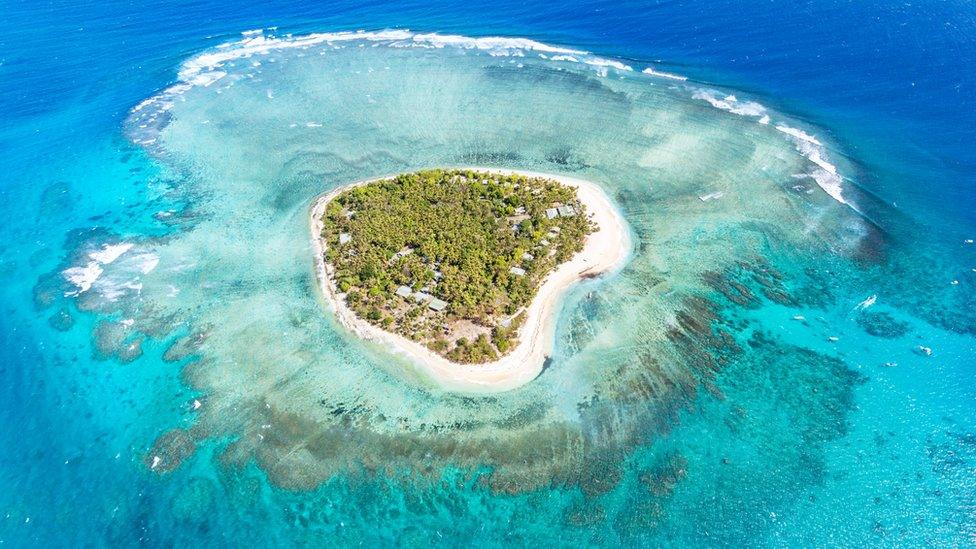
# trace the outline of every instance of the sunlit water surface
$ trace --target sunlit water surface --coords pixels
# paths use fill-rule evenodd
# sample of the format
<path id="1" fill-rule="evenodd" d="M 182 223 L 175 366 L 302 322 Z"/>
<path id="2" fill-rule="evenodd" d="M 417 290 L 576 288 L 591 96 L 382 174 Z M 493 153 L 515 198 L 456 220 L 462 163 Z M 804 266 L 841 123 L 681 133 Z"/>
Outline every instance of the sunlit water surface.
<path id="1" fill-rule="evenodd" d="M 61 250 L 38 252 L 26 283 L 64 370 L 91 353 L 97 360 L 77 377 L 105 425 L 103 459 L 123 463 L 138 481 L 129 497 L 92 485 L 68 496 L 70 505 L 45 517 L 8 495 L 7 523 L 69 524 L 77 520 L 71 506 L 96 510 L 97 524 L 76 534 L 131 540 L 134 523 L 155 539 L 238 539 L 235 529 L 271 520 L 282 527 L 258 535 L 264 540 L 419 543 L 466 535 L 490 543 L 543 541 L 558 531 L 564 543 L 906 543 L 974 540 L 974 405 L 970 373 L 976 314 L 973 250 L 961 241 L 952 250 L 929 243 L 914 221 L 860 189 L 862 171 L 826 133 L 743 94 L 666 74 L 644 74 L 645 66 L 523 40 L 430 36 L 401 32 L 281 38 L 255 32 L 186 60 L 176 84 L 134 107 L 123 127 L 131 150 L 113 161 L 118 178 L 133 177 L 140 188 L 111 223 L 98 219 L 68 235 Z M 604 187 L 634 231 L 629 264 L 615 276 L 581 283 L 569 293 L 559 314 L 554 355 L 539 378 L 519 390 L 488 396 L 444 393 L 418 376 L 407 362 L 344 331 L 316 294 L 307 212 L 313 196 L 349 182 L 407 170 L 463 164 L 532 170 L 589 179 Z M 52 182 L 41 197 L 40 218 L 71 208 L 75 189 Z"/>

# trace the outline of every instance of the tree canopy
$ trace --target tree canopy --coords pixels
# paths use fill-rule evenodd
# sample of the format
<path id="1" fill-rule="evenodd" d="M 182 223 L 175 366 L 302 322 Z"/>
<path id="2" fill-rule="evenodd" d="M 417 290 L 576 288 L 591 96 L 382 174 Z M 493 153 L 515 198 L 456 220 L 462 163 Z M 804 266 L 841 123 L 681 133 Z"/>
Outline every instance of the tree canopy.
<path id="1" fill-rule="evenodd" d="M 531 300 L 541 280 L 557 265 L 581 250 L 585 237 L 593 228 L 577 198 L 575 189 L 550 179 L 457 170 L 426 170 L 368 183 L 340 193 L 325 207 L 322 237 L 326 244 L 326 261 L 333 266 L 335 282 L 352 309 L 364 319 L 425 343 L 429 347 L 460 362 L 478 362 L 492 359 L 512 346 L 511 333 L 498 323 L 505 323 Z M 428 306 L 433 298 L 447 303 L 440 312 Z M 402 286 L 410 289 L 410 296 L 396 293 Z M 501 339 L 487 337 L 505 332 Z M 553 213 L 561 206 L 563 215 Z"/>

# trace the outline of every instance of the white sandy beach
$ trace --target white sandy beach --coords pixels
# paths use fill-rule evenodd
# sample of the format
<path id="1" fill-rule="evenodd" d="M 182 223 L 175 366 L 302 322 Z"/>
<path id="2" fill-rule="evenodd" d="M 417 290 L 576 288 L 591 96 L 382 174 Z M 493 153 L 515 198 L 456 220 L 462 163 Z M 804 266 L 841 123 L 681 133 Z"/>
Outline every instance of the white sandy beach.
<path id="1" fill-rule="evenodd" d="M 309 213 L 317 276 L 324 299 L 336 313 L 341 324 L 361 337 L 384 345 L 407 358 L 416 369 L 416 373 L 446 390 L 470 393 L 487 393 L 511 390 L 529 382 L 539 374 L 553 347 L 556 316 L 564 291 L 583 278 L 610 272 L 622 267 L 630 251 L 630 237 L 625 221 L 600 187 L 588 181 L 543 173 L 478 167 L 462 167 L 469 170 L 547 178 L 576 188 L 579 199 L 598 228 L 587 237 L 583 250 L 548 275 L 526 311 L 526 318 L 518 334 L 519 343 L 512 351 L 494 362 L 479 364 L 459 364 L 442 357 L 421 344 L 373 325 L 359 318 L 347 306 L 332 280 L 330 267 L 325 264 L 323 244 L 320 237 L 322 228 L 321 217 L 327 203 L 346 189 L 392 176 L 361 181 L 337 188 L 316 198 Z"/>

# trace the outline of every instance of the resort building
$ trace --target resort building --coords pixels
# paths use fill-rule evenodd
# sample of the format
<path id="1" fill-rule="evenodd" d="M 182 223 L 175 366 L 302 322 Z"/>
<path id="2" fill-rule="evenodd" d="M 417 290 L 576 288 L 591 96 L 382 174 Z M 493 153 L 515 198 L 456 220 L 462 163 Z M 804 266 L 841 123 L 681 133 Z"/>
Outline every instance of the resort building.
<path id="1" fill-rule="evenodd" d="M 412 299 L 418 303 L 426 303 L 430 309 L 439 312 L 445 310 L 449 306 L 447 302 L 437 298 L 430 294 L 422 291 L 414 292 L 409 286 L 401 285 L 396 289 L 395 294 L 400 297 L 406 299 Z"/>
<path id="2" fill-rule="evenodd" d="M 561 217 L 573 217 L 576 213 L 575 209 L 572 206 L 567 205 L 557 208 L 558 212 Z"/>
<path id="3" fill-rule="evenodd" d="M 546 209 L 545 212 L 548 219 L 553 219 L 557 217 L 571 217 L 577 214 L 575 210 L 572 206 L 566 205 L 560 206 Z"/>
<path id="4" fill-rule="evenodd" d="M 397 295 L 403 298 L 409 298 L 412 294 L 412 289 L 409 287 L 404 285 L 400 285 L 395 292 Z"/>

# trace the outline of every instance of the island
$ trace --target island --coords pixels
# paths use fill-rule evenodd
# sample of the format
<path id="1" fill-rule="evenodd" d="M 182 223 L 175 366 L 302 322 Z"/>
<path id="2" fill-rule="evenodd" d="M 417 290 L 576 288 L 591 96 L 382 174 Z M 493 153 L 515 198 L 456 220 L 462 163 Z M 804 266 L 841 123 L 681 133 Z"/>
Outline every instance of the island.
<path id="1" fill-rule="evenodd" d="M 554 319 L 559 297 L 572 283 L 607 272 L 621 265 L 630 247 L 623 220 L 597 185 L 576 179 L 535 173 L 481 168 L 425 170 L 354 183 L 333 190 L 315 199 L 311 214 L 312 238 L 321 293 L 341 323 L 359 336 L 380 343 L 407 356 L 426 377 L 448 389 L 481 392 L 510 389 L 528 382 L 539 373 L 552 347 Z"/>

